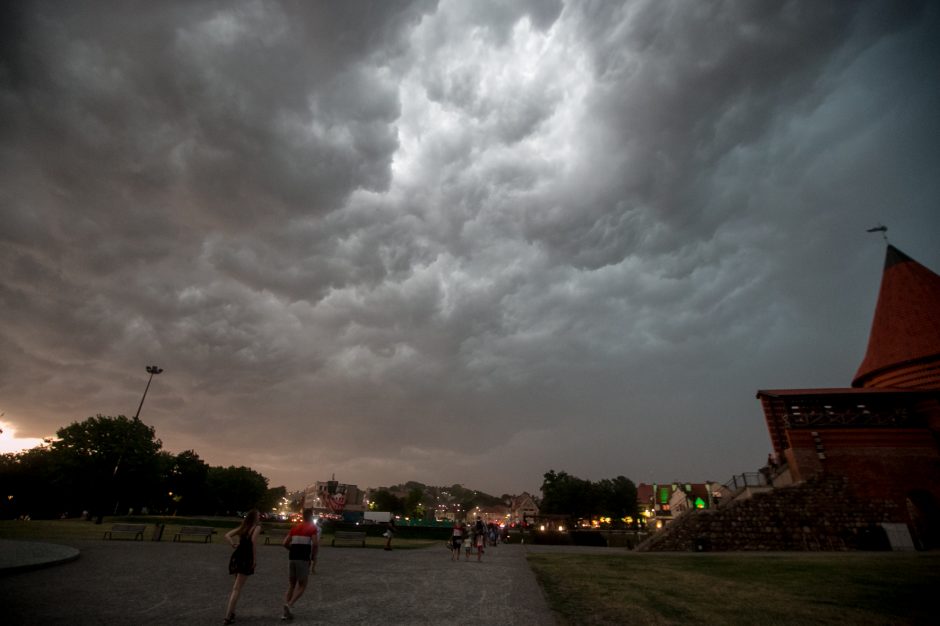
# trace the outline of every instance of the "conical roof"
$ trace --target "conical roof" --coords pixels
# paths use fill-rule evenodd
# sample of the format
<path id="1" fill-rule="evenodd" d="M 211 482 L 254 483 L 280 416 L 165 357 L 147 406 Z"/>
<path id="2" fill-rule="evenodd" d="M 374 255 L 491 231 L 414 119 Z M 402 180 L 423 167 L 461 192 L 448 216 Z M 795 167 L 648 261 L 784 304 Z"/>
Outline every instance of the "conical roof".
<path id="1" fill-rule="evenodd" d="M 889 244 L 887 249 L 885 266 L 866 353 L 853 382 L 853 387 L 940 388 L 940 277 Z"/>

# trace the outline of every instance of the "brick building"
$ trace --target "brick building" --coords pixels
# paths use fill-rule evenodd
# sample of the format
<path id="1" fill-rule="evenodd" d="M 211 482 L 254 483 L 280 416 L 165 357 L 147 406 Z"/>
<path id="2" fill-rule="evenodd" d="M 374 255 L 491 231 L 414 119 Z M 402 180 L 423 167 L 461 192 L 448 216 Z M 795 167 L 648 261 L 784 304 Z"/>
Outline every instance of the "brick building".
<path id="1" fill-rule="evenodd" d="M 335 478 L 328 481 L 319 481 L 305 489 L 304 502 L 303 506 L 313 508 L 316 513 L 323 515 L 332 515 L 339 516 L 345 513 L 362 513 L 367 507 L 363 492 L 355 485 L 339 483 Z"/>
<path id="2" fill-rule="evenodd" d="M 796 483 L 827 476 L 843 477 L 854 495 L 866 500 L 893 503 L 894 521 L 907 523 L 920 547 L 940 547 L 940 277 L 889 244 L 866 354 L 849 388 L 762 390 L 756 395 L 761 401 L 773 447 L 782 464 L 782 475 Z"/>

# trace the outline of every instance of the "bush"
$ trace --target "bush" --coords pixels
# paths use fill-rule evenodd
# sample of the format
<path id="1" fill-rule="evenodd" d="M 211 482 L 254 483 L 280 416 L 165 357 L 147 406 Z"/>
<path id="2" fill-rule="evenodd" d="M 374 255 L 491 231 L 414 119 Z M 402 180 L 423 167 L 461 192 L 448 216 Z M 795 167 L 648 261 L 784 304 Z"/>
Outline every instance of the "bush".
<path id="1" fill-rule="evenodd" d="M 570 531 L 570 537 L 572 545 L 586 546 L 607 547 L 608 544 L 606 539 L 600 531 Z"/>
<path id="2" fill-rule="evenodd" d="M 546 545 L 571 545 L 571 539 L 568 532 L 547 531 L 534 530 L 525 532 L 525 539 L 533 544 Z"/>

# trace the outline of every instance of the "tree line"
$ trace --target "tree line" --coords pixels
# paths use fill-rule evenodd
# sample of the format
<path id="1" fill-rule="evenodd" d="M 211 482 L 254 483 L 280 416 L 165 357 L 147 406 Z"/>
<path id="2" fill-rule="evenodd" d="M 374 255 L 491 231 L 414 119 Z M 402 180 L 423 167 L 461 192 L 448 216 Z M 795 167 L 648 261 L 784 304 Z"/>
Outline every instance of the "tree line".
<path id="1" fill-rule="evenodd" d="M 632 481 L 622 476 L 593 482 L 570 475 L 563 471 L 559 472 L 550 470 L 543 475 L 542 498 L 539 504 L 540 514 L 551 515 L 565 515 L 571 521 L 601 517 L 610 518 L 613 526 L 635 526 L 638 522 L 637 488 Z"/>
<path id="2" fill-rule="evenodd" d="M 464 512 L 470 511 L 477 506 L 507 505 L 512 497 L 508 493 L 498 497 L 455 484 L 449 487 L 428 486 L 416 481 L 410 481 L 391 487 L 380 487 L 371 493 L 370 508 L 419 519 L 434 518 L 435 505 L 442 504 L 452 509 L 456 508 Z M 405 493 L 399 497 L 394 493 Z"/>
<path id="3" fill-rule="evenodd" d="M 585 480 L 561 471 L 550 470 L 543 475 L 541 490 L 542 497 L 538 502 L 540 515 L 563 516 L 572 526 L 580 520 L 590 520 L 603 518 L 610 527 L 637 527 L 639 523 L 637 495 L 637 488 L 631 480 L 622 476 L 596 481 Z M 459 505 L 459 511 L 470 512 L 477 506 L 508 505 L 512 496 L 507 494 L 497 497 L 456 484 L 450 487 L 428 487 L 420 483 L 409 482 L 392 488 L 379 488 L 371 494 L 370 506 L 375 509 L 418 518 L 422 518 L 433 512 L 433 503 L 442 501 L 442 496 L 446 495 L 445 504 Z M 397 497 L 394 492 L 405 494 Z"/>
<path id="4" fill-rule="evenodd" d="M 176 454 L 165 451 L 153 428 L 135 418 L 96 415 L 58 430 L 55 438 L 40 446 L 21 452 L 0 455 L 0 517 L 10 518 L 28 515 L 34 518 L 77 516 L 85 512 L 94 516 L 145 512 L 167 514 L 233 514 L 257 507 L 262 511 L 269 510 L 287 493 L 284 487 L 268 488 L 268 478 L 247 467 L 219 467 L 207 465 L 193 449 Z"/>

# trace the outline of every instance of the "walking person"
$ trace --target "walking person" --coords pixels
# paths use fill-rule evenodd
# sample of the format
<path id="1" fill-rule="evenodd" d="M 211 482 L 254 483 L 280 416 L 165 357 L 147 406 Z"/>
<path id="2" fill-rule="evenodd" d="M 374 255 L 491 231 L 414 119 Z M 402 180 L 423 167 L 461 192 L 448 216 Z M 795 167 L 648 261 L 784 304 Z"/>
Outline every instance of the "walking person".
<path id="1" fill-rule="evenodd" d="M 486 536 L 485 532 L 476 534 L 475 539 L 475 545 L 477 552 L 477 561 L 481 561 L 484 552 L 484 548 L 486 544 Z"/>
<path id="2" fill-rule="evenodd" d="M 455 561 L 459 561 L 461 546 L 464 540 L 465 531 L 466 531 L 464 524 L 460 521 L 455 520 L 452 532 L 451 542 L 452 560 Z"/>
<path id="3" fill-rule="evenodd" d="M 477 550 L 477 560 L 481 562 L 486 542 L 486 530 L 483 521 L 478 517 L 475 523 L 474 532 L 474 543 Z"/>
<path id="4" fill-rule="evenodd" d="M 307 586 L 309 575 L 315 572 L 319 543 L 319 530 L 316 524 L 312 521 L 313 509 L 305 508 L 302 513 L 303 520 L 293 526 L 284 540 L 283 545 L 289 552 L 289 586 L 284 598 L 282 620 L 291 620 L 294 616 L 291 610 L 296 602 L 303 594 Z"/>
<path id="5" fill-rule="evenodd" d="M 384 535 L 386 538 L 386 542 L 384 548 L 384 550 L 388 551 L 392 550 L 391 543 L 395 533 L 396 529 L 394 521 L 394 517 L 391 517 L 388 522 L 386 531 L 385 531 Z"/>
<path id="6" fill-rule="evenodd" d="M 255 546 L 257 537 L 260 533 L 259 514 L 258 509 L 253 509 L 246 514 L 239 526 L 226 533 L 225 537 L 234 549 L 229 564 L 229 573 L 236 576 L 232 591 L 229 599 L 223 624 L 232 624 L 235 619 L 235 608 L 247 577 L 254 574 L 256 562 Z"/>

